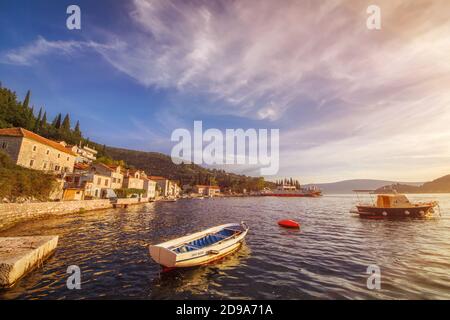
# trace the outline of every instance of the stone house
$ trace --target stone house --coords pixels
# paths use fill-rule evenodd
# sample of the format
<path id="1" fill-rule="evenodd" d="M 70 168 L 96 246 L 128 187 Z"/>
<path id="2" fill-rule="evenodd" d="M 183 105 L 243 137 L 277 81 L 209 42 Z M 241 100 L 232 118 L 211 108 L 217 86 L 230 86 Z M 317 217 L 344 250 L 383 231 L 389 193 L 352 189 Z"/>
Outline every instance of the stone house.
<path id="1" fill-rule="evenodd" d="M 111 165 L 107 165 L 100 163 L 95 163 L 90 166 L 90 170 L 102 175 L 107 176 L 111 178 L 111 186 L 109 186 L 113 189 L 121 189 L 123 184 L 124 177 L 122 173 L 122 169 L 121 166 Z"/>
<path id="2" fill-rule="evenodd" d="M 65 180 L 66 182 L 65 189 L 75 188 L 79 188 L 84 190 L 84 198 L 113 198 L 117 197 L 111 187 L 111 177 L 99 174 L 93 171 L 87 172 L 80 172 L 66 175 Z"/>
<path id="3" fill-rule="evenodd" d="M 87 146 L 71 145 L 66 144 L 64 141 L 60 141 L 60 144 L 69 149 L 77 155 L 75 161 L 77 163 L 85 163 L 89 164 L 96 160 L 97 154 L 97 150 L 94 149 Z"/>
<path id="4" fill-rule="evenodd" d="M 144 189 L 144 178 L 146 178 L 146 175 L 144 171 L 129 169 L 127 169 L 124 175 L 122 187 L 124 188 L 133 189 Z"/>
<path id="5" fill-rule="evenodd" d="M 152 180 L 156 181 L 157 185 L 158 185 L 160 190 L 160 194 L 158 195 L 165 197 L 177 197 L 180 195 L 181 189 L 175 181 L 159 176 L 150 176 L 149 178 Z"/>
<path id="6" fill-rule="evenodd" d="M 195 185 L 193 188 L 193 192 L 195 192 L 195 193 L 207 196 L 216 196 L 220 194 L 220 187 L 216 186 L 200 185 Z"/>
<path id="7" fill-rule="evenodd" d="M 76 163 L 74 167 L 74 173 L 66 175 L 65 180 L 66 182 L 65 189 L 83 189 L 85 199 L 98 198 L 115 198 L 117 196 L 113 190 L 114 183 L 113 182 L 115 170 L 99 164 L 93 165 L 89 165 L 82 163 Z"/>
<path id="8" fill-rule="evenodd" d="M 72 150 L 68 149 L 59 143 L 55 141 L 48 139 L 22 128 L 7 128 L 5 129 L 0 129 L 0 150 L 8 154 L 16 164 L 24 167 L 48 172 L 58 174 L 70 173 L 73 171 L 76 155 Z"/>
<path id="9" fill-rule="evenodd" d="M 143 187 L 144 191 L 143 197 L 145 198 L 154 199 L 156 196 L 156 185 L 157 185 L 156 181 L 152 180 L 147 177 L 145 178 L 144 179 L 144 183 Z"/>

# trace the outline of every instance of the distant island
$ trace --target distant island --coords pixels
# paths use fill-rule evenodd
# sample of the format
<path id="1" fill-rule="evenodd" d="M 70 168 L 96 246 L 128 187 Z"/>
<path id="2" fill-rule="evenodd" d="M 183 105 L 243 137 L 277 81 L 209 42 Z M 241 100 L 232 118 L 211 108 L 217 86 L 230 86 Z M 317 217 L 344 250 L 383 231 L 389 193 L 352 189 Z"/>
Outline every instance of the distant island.
<path id="1" fill-rule="evenodd" d="M 375 193 L 391 193 L 395 191 L 399 193 L 450 193 L 450 174 L 449 174 L 429 182 L 401 182 L 384 180 L 368 179 L 355 179 L 339 181 L 337 182 L 313 184 L 304 185 L 304 187 L 315 186 L 319 187 L 324 194 L 348 194 L 357 189 L 374 190 Z"/>
<path id="2" fill-rule="evenodd" d="M 429 182 L 426 182 L 422 184 L 417 186 L 399 183 L 392 184 L 381 187 L 376 189 L 375 193 L 385 193 L 394 192 L 393 190 L 399 193 L 450 193 L 450 174 L 449 174 Z"/>
<path id="3" fill-rule="evenodd" d="M 401 182 L 385 180 L 367 179 L 352 179 L 350 180 L 345 180 L 336 182 L 328 183 L 324 183 L 312 184 L 304 185 L 304 187 L 316 186 L 321 189 L 324 194 L 347 194 L 352 193 L 356 189 L 360 189 L 375 190 L 382 187 L 399 183 L 402 185 L 418 186 L 423 184 L 423 182 Z"/>

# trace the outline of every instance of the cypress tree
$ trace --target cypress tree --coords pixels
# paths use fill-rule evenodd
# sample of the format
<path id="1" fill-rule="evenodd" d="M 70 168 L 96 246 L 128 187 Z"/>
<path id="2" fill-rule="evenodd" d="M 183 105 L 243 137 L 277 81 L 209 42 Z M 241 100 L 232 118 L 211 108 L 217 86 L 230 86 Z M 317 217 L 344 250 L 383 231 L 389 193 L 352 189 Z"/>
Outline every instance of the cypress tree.
<path id="1" fill-rule="evenodd" d="M 42 107 L 41 107 L 38 113 L 38 115 L 36 121 L 39 122 L 40 122 L 42 115 L 42 111 L 43 111 Z"/>
<path id="2" fill-rule="evenodd" d="M 57 129 L 59 129 L 61 126 L 61 113 L 59 113 L 55 118 L 52 123 L 52 126 Z"/>
<path id="3" fill-rule="evenodd" d="M 45 111 L 44 114 L 40 123 L 40 130 L 41 130 L 46 127 L 47 123 L 47 116 Z"/>
<path id="4" fill-rule="evenodd" d="M 81 136 L 81 133 L 79 121 L 77 121 L 76 123 L 75 130 L 74 128 L 75 134 L 76 134 L 80 136 Z"/>
<path id="5" fill-rule="evenodd" d="M 64 133 L 70 132 L 70 119 L 69 114 L 65 114 L 67 115 L 65 116 L 61 126 L 62 129 Z"/>
<path id="6" fill-rule="evenodd" d="M 30 98 L 31 93 L 30 90 L 28 90 L 22 106 L 23 106 L 24 109 L 28 108 L 29 104 Z"/>
<path id="7" fill-rule="evenodd" d="M 34 131 L 37 133 L 39 133 L 41 125 L 42 111 L 43 110 L 42 107 L 41 107 L 38 113 L 38 115 L 35 122 L 34 127 Z"/>

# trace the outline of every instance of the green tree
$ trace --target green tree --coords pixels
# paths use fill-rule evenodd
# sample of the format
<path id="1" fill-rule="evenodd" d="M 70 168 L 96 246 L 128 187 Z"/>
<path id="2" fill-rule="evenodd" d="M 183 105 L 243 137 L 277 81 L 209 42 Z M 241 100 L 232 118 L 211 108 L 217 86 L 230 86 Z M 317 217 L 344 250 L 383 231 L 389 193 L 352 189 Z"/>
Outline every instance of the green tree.
<path id="1" fill-rule="evenodd" d="M 81 135 L 80 124 L 78 120 L 76 123 L 76 125 L 74 129 L 75 134 L 79 135 L 80 137 Z"/>
<path id="2" fill-rule="evenodd" d="M 61 127 L 63 133 L 66 134 L 70 132 L 70 119 L 69 114 L 65 114 L 67 115 L 65 116 L 63 121 Z"/>
<path id="3" fill-rule="evenodd" d="M 22 107 L 25 109 L 27 109 L 29 105 L 31 92 L 29 89 L 26 94 L 26 96 L 23 102 Z"/>
<path id="4" fill-rule="evenodd" d="M 52 127 L 54 127 L 56 129 L 60 129 L 61 127 L 61 113 L 59 113 L 54 119 L 52 123 Z"/>

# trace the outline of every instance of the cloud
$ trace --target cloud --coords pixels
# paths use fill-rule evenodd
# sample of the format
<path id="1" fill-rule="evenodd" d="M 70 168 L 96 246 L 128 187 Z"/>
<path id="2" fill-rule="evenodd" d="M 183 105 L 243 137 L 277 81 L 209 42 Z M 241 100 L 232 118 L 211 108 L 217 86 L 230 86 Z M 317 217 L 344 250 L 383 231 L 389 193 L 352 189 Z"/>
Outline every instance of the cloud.
<path id="1" fill-rule="evenodd" d="M 103 44 L 92 41 L 75 41 L 71 40 L 67 41 L 50 41 L 41 36 L 39 36 L 35 41 L 28 45 L 15 49 L 4 52 L 0 56 L 0 62 L 8 64 L 27 66 L 31 66 L 39 61 L 39 58 L 54 54 L 68 56 L 87 50 L 100 50 L 111 49 L 120 47 L 120 43 L 110 44 Z"/>
<path id="2" fill-rule="evenodd" d="M 113 66 L 145 87 L 175 89 L 180 106 L 186 96 L 201 96 L 206 103 L 183 112 L 242 117 L 280 128 L 283 175 L 302 175 L 307 171 L 325 179 L 325 175 L 337 177 L 354 173 L 370 175 L 382 171 L 386 174 L 397 174 L 404 163 L 409 172 L 418 172 L 419 167 L 427 166 L 427 172 L 434 174 L 442 171 L 449 152 L 448 147 L 450 111 L 450 95 L 447 87 L 450 82 L 450 37 L 449 2 L 445 0 L 428 1 L 424 0 L 411 1 L 389 0 L 376 2 L 381 7 L 382 30 L 372 32 L 366 28 L 367 8 L 373 1 L 262 1 L 256 0 L 234 1 L 209 1 L 133 0 L 129 14 L 130 28 L 119 34 L 109 34 L 106 41 L 79 42 L 38 39 L 36 43 L 8 52 L 3 58 L 11 63 L 30 65 L 46 54 L 71 54 L 86 50 L 95 50 Z M 182 108 L 165 111 L 178 126 L 177 114 Z"/>
<path id="3" fill-rule="evenodd" d="M 115 49 L 99 49 L 111 64 L 143 85 L 161 88 L 176 88 L 179 92 L 207 95 L 212 101 L 211 113 L 224 113 L 258 119 L 279 120 L 288 109 L 300 108 L 302 101 L 309 101 L 309 109 L 348 108 L 349 102 L 364 108 L 383 97 L 441 76 L 446 80 L 450 64 L 446 58 L 450 42 L 446 34 L 449 24 L 442 13 L 450 6 L 445 2 L 431 3 L 419 0 L 414 5 L 399 1 L 383 1 L 381 6 L 384 19 L 382 31 L 368 31 L 365 24 L 367 3 L 340 1 L 317 2 L 301 1 L 286 1 L 281 5 L 274 1 L 237 1 L 231 2 L 150 0 L 135 0 L 130 16 L 138 30 L 124 36 L 128 45 Z"/>

